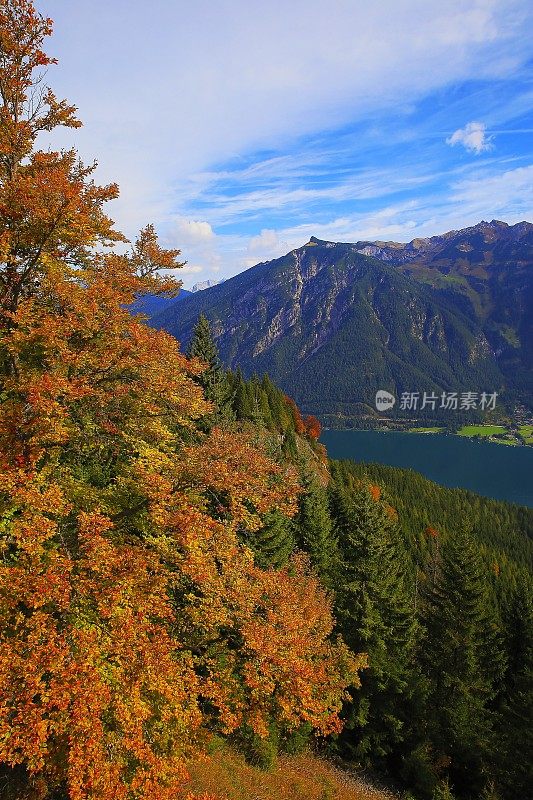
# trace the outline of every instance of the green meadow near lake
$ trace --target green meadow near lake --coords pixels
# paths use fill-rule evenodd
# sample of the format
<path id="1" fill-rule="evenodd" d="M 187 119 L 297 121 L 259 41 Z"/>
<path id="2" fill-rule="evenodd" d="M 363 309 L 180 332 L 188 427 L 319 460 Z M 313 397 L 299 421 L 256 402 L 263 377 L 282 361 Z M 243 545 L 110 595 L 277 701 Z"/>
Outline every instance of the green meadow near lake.
<path id="1" fill-rule="evenodd" d="M 516 426 L 495 424 L 476 424 L 474 425 L 463 425 L 460 429 L 456 431 L 456 435 L 467 438 L 479 438 L 505 445 L 515 446 L 524 445 L 533 445 L 533 425 L 525 424 Z M 452 433 L 444 428 L 445 427 L 416 427 L 408 429 L 407 433 L 417 433 L 421 434 L 434 433 Z"/>
<path id="2" fill-rule="evenodd" d="M 326 430 L 321 437 L 332 459 L 351 459 L 358 462 L 375 463 L 414 469 L 434 481 L 448 487 L 460 487 L 491 498 L 533 507 L 533 447 L 503 447 L 493 442 L 475 440 L 466 437 L 427 432 L 416 433 Z"/>
<path id="3" fill-rule="evenodd" d="M 458 431 L 458 435 L 467 437 L 476 436 L 488 437 L 505 433 L 505 427 L 500 425 L 465 425 Z"/>

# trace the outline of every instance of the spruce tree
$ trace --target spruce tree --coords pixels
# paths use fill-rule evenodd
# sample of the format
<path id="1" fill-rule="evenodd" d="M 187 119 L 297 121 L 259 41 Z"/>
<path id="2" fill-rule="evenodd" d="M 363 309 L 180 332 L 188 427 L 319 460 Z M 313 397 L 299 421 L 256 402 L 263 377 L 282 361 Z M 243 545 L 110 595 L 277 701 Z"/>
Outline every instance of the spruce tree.
<path id="1" fill-rule="evenodd" d="M 498 728 L 498 776 L 504 797 L 510 800 L 518 796 L 525 798 L 533 785 L 533 727 L 531 723 L 533 719 L 533 603 L 530 584 L 524 581 L 518 585 L 505 618 L 508 662 L 501 702 L 501 710 Z"/>
<path id="2" fill-rule="evenodd" d="M 266 373 L 262 380 L 262 388 L 268 399 L 271 419 L 276 430 L 284 432 L 291 422 L 290 414 L 284 401 L 284 397 L 282 391 L 274 385 Z"/>
<path id="3" fill-rule="evenodd" d="M 455 800 L 454 796 L 451 791 L 448 780 L 440 781 L 436 786 L 432 795 L 432 800 Z"/>
<path id="4" fill-rule="evenodd" d="M 338 482 L 331 490 L 331 507 L 338 539 L 341 562 L 336 581 L 336 615 L 342 634 L 353 651 L 368 653 L 370 667 L 362 675 L 361 691 L 355 693 L 346 714 L 346 726 L 341 742 L 349 754 L 364 764 L 387 768 L 394 758 L 400 758 L 402 745 L 408 735 L 408 725 L 417 679 L 417 669 L 413 662 L 417 631 L 414 612 L 413 593 L 409 585 L 408 558 L 401 541 L 401 533 L 384 503 L 372 496 L 367 488 L 351 488 Z"/>
<path id="5" fill-rule="evenodd" d="M 271 430 L 275 430 L 276 427 L 272 416 L 270 404 L 268 395 L 261 385 L 258 391 L 260 412 L 264 425 Z"/>
<path id="6" fill-rule="evenodd" d="M 334 574 L 338 564 L 338 553 L 336 537 L 333 531 L 333 525 L 329 509 L 327 489 L 321 485 L 316 475 L 309 473 L 302 475 L 301 482 L 303 490 L 299 498 L 298 512 L 294 520 L 296 540 L 299 547 L 308 553 L 312 564 L 326 586 L 332 586 L 334 579 Z"/>
<path id="7" fill-rule="evenodd" d="M 268 405 L 268 401 L 262 390 L 261 381 L 255 372 L 247 383 L 247 389 L 250 400 L 251 409 L 250 418 L 255 424 L 261 427 L 265 426 L 269 427 L 269 421 L 270 413 Z"/>
<path id="8" fill-rule="evenodd" d="M 293 427 L 288 427 L 283 436 L 282 447 L 282 453 L 289 461 L 296 461 L 298 458 L 298 448 L 295 433 Z"/>
<path id="9" fill-rule="evenodd" d="M 277 511 L 267 513 L 263 519 L 264 525 L 260 530 L 247 533 L 245 539 L 246 543 L 254 553 L 255 561 L 262 569 L 272 567 L 276 569 L 286 565 L 295 547 L 292 520 Z"/>
<path id="10" fill-rule="evenodd" d="M 494 746 L 494 714 L 492 706 L 504 668 L 504 656 L 499 621 L 490 595 L 487 575 L 477 548 L 466 532 L 459 532 L 447 540 L 441 549 L 442 561 L 439 574 L 430 594 L 426 620 L 427 634 L 421 655 L 425 673 L 431 683 L 428 704 L 428 727 L 436 758 L 442 764 L 449 764 L 448 773 L 459 796 L 468 796 L 472 791 L 480 794 L 485 785 Z"/>
<path id="11" fill-rule="evenodd" d="M 248 385 L 244 379 L 240 368 L 237 368 L 233 382 L 233 407 L 236 418 L 240 421 L 251 418 L 253 407 Z"/>
<path id="12" fill-rule="evenodd" d="M 195 326 L 192 338 L 188 348 L 187 354 L 189 358 L 195 358 L 207 365 L 207 369 L 197 377 L 197 382 L 203 387 L 206 398 L 214 404 L 215 410 L 210 421 L 216 423 L 233 418 L 231 383 L 221 363 L 216 345 L 213 338 L 209 322 L 205 315 L 201 313 Z"/>
<path id="13" fill-rule="evenodd" d="M 193 335 L 188 347 L 187 354 L 189 358 L 196 358 L 207 364 L 214 369 L 220 369 L 220 362 L 217 348 L 215 344 L 212 336 L 210 324 L 206 316 L 201 312 L 193 331 Z"/>

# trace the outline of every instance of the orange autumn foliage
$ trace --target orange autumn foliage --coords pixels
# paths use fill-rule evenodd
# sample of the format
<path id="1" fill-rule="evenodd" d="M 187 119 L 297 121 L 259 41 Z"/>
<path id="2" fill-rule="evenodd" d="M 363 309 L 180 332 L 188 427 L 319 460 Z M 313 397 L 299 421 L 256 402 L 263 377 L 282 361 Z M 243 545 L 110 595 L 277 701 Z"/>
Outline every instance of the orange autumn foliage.
<path id="1" fill-rule="evenodd" d="M 303 422 L 306 434 L 312 439 L 317 440 L 320 436 L 322 428 L 320 422 L 314 415 L 309 415 L 303 418 Z"/>
<path id="2" fill-rule="evenodd" d="M 381 489 L 378 485 L 370 484 L 368 488 L 371 496 L 373 500 L 377 502 L 381 497 Z"/>
<path id="3" fill-rule="evenodd" d="M 36 71 L 54 62 L 41 49 L 52 23 L 37 14 L 30 0 L 0 0 L 0 92 L 0 400 L 0 764 L 25 770 L 19 797 L 48 798 L 58 789 L 74 800 L 171 800 L 185 791 L 187 758 L 202 747 L 212 730 L 229 732 L 246 723 L 262 735 L 272 719 L 294 727 L 306 721 L 322 732 L 339 729 L 338 712 L 346 685 L 357 683 L 358 662 L 341 642 L 331 641 L 332 618 L 328 596 L 300 559 L 281 572 L 261 572 L 239 537 L 240 530 L 260 526 L 260 515 L 272 509 L 293 513 L 298 489 L 293 471 L 268 459 L 259 437 L 232 431 L 200 432 L 195 422 L 212 409 L 193 379 L 200 367 L 186 360 L 172 336 L 148 328 L 129 314 L 127 307 L 139 292 L 177 292 L 180 284 L 160 277 L 160 270 L 177 268 L 179 252 L 160 248 L 153 226 L 145 227 L 127 255 L 111 249 L 122 238 L 101 209 L 118 188 L 96 186 L 75 154 L 35 151 L 38 133 L 60 125 L 78 127 L 73 108 L 42 87 Z"/>
<path id="4" fill-rule="evenodd" d="M 319 421 L 314 415 L 309 415 L 302 417 L 300 410 L 294 400 L 290 397 L 285 395 L 284 398 L 285 403 L 289 410 L 293 419 L 295 433 L 306 436 L 315 440 L 319 438 L 322 429 Z"/>

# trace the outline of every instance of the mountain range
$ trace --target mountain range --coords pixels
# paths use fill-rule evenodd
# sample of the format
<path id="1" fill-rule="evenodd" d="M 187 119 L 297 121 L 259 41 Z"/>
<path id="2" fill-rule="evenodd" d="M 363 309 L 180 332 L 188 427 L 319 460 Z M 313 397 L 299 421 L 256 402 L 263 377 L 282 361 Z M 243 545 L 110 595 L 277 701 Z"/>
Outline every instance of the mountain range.
<path id="1" fill-rule="evenodd" d="M 223 362 L 230 368 L 240 367 L 244 374 L 267 372 L 308 413 L 354 417 L 372 413 L 377 389 L 387 390 L 398 396 L 405 392 L 497 392 L 508 409 L 519 403 L 533 408 L 533 282 L 532 259 L 533 225 L 525 221 L 514 225 L 494 220 L 460 230 L 406 243 L 374 241 L 339 243 L 314 238 L 280 258 L 257 265 L 213 287 L 169 301 L 154 312 L 149 324 L 169 331 L 186 346 L 200 312 L 208 316 Z"/>

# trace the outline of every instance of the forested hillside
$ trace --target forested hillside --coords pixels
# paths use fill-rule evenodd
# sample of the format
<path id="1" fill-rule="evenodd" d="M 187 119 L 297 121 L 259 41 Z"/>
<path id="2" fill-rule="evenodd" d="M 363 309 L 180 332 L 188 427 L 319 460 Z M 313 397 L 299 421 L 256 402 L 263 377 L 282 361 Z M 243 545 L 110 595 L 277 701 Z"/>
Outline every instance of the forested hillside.
<path id="1" fill-rule="evenodd" d="M 462 489 L 442 487 L 413 471 L 377 464 L 355 464 L 351 462 L 336 463 L 336 469 L 347 472 L 353 479 L 368 479 L 382 486 L 385 494 L 398 513 L 400 523 L 414 552 L 425 553 L 428 545 L 428 530 L 441 539 L 449 537 L 457 527 L 458 519 L 478 543 L 487 565 L 492 566 L 499 576 L 501 569 L 505 570 L 511 583 L 518 568 L 530 572 L 533 568 L 533 509 L 492 500 Z"/>
<path id="2" fill-rule="evenodd" d="M 58 127 L 79 127 L 74 108 L 44 87 L 43 70 L 54 62 L 42 49 L 53 25 L 27 0 L 0 1 L 0 793 L 2 800 L 239 800 L 253 796 L 285 800 L 367 800 L 387 796 L 360 783 L 351 773 L 361 769 L 410 800 L 513 800 L 528 794 L 531 703 L 531 512 L 440 488 L 412 474 L 328 461 L 316 417 L 306 414 L 268 378 L 224 369 L 207 318 L 196 318 L 186 354 L 170 334 L 149 327 L 139 296 L 176 296 L 180 252 L 160 247 L 153 225 L 145 226 L 134 243 L 127 242 L 103 211 L 118 187 L 99 187 L 74 151 L 38 150 L 38 134 Z"/>
<path id="3" fill-rule="evenodd" d="M 411 471 L 345 462 L 332 462 L 330 511 L 339 549 L 339 571 L 336 581 L 336 612 L 340 629 L 351 647 L 361 647 L 368 653 L 370 666 L 362 677 L 362 687 L 347 710 L 347 725 L 338 740 L 340 751 L 406 782 L 416 796 L 429 797 L 437 777 L 442 781 L 435 797 L 527 797 L 531 780 L 530 739 L 532 643 L 531 510 L 485 500 L 460 490 L 443 489 Z"/>

